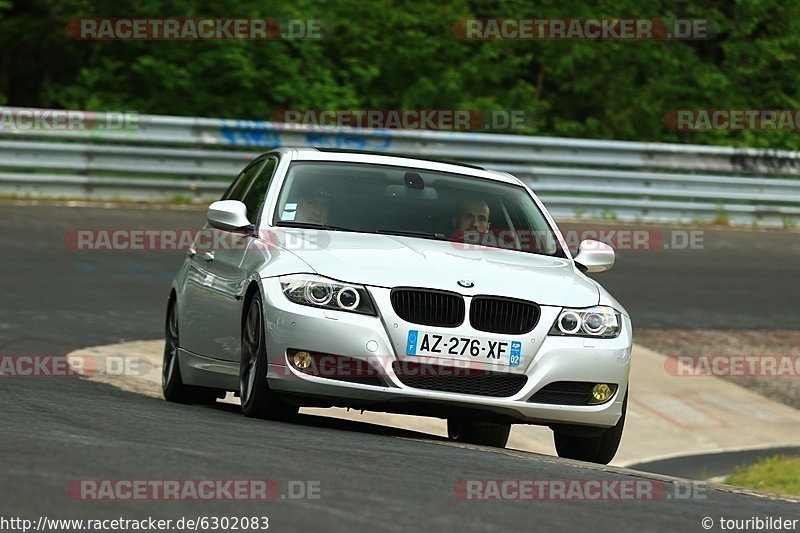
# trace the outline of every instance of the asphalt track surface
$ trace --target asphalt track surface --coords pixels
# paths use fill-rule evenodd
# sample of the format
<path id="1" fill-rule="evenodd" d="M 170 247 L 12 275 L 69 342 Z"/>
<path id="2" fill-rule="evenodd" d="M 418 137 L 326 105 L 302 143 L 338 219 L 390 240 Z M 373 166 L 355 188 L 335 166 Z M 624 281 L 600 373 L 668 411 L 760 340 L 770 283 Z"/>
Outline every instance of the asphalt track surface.
<path id="1" fill-rule="evenodd" d="M 180 406 L 118 390 L 109 386 L 71 378 L 0 378 L 0 516 L 31 518 L 170 518 L 208 516 L 268 516 L 273 531 L 432 530 L 505 530 L 520 531 L 585 528 L 593 531 L 662 530 L 702 531 L 701 518 L 800 517 L 798 504 L 712 489 L 703 498 L 644 501 L 461 501 L 454 496 L 453 485 L 465 479 L 547 479 L 614 480 L 647 475 L 595 467 L 541 455 L 455 446 L 443 440 L 406 431 L 305 415 L 295 424 L 248 420 L 229 407 Z M 0 354 L 63 354 L 82 346 L 160 337 L 168 285 L 183 257 L 182 252 L 72 252 L 63 243 L 65 233 L 74 228 L 195 228 L 205 215 L 197 210 L 0 205 L 0 285 L 4 304 L 0 310 Z M 620 252 L 617 267 L 600 278 L 631 312 L 637 325 L 653 327 L 788 327 L 797 323 L 797 233 L 706 231 L 704 250 Z M 285 490 L 289 481 L 320 481 L 321 499 L 271 502 L 81 501 L 70 498 L 65 490 L 70 480 L 91 479 L 273 479 Z M 666 480 L 668 494 L 676 484 Z"/>

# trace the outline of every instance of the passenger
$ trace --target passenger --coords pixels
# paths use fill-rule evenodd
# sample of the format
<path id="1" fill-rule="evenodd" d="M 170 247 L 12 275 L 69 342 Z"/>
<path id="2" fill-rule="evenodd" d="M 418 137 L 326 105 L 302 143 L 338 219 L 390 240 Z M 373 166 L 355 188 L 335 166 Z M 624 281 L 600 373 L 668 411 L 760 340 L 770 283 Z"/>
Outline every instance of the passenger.
<path id="1" fill-rule="evenodd" d="M 294 220 L 300 222 L 316 224 L 327 224 L 329 209 L 329 199 L 330 195 L 326 188 L 322 187 L 305 186 L 301 190 L 300 194 L 297 200 L 296 214 Z"/>

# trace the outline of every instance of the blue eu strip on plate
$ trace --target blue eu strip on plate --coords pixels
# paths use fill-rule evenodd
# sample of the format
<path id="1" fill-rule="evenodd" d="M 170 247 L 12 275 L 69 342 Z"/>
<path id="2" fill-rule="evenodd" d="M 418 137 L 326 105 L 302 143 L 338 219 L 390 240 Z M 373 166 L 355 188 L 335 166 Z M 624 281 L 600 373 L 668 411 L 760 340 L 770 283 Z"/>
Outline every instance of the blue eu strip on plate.
<path id="1" fill-rule="evenodd" d="M 418 330 L 411 330 L 408 335 L 406 351 L 407 355 L 416 355 L 418 336 Z"/>

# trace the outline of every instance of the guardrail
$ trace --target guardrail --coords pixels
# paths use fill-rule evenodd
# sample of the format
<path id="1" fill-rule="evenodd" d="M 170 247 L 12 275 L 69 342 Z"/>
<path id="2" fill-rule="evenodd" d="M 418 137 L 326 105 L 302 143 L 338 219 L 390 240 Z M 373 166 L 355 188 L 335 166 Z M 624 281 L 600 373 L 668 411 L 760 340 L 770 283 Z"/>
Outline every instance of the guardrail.
<path id="1" fill-rule="evenodd" d="M 209 200 L 217 198 L 226 185 L 253 156 L 275 146 L 309 146 L 366 150 L 459 160 L 513 173 L 523 179 L 538 193 L 557 218 L 589 218 L 673 222 L 716 222 L 762 226 L 796 227 L 800 221 L 800 152 L 692 145 L 589 140 L 516 135 L 412 130 L 372 130 L 345 128 L 325 128 L 245 120 L 139 115 L 124 129 L 99 129 L 113 118 L 103 113 L 85 113 L 88 129 L 17 129 L 0 126 L 0 194 L 25 196 L 86 197 L 120 199 L 164 199 Z M 25 109 L 5 107 L 1 112 L 19 115 Z"/>

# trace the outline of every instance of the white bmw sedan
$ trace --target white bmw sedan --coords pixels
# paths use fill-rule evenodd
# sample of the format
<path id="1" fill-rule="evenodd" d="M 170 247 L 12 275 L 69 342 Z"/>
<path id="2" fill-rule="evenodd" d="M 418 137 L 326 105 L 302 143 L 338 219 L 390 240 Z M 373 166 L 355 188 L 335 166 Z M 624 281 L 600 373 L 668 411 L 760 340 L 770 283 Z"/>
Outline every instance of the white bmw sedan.
<path id="1" fill-rule="evenodd" d="M 614 265 L 614 250 L 599 242 L 583 240 L 574 258 L 544 205 L 522 181 L 511 175 L 471 166 L 406 157 L 353 152 L 281 148 L 259 156 L 238 175 L 220 201 L 210 204 L 206 221 L 172 284 L 167 313 L 162 387 L 167 400 L 182 402 L 212 402 L 230 390 L 240 397 L 245 416 L 289 420 L 301 406 L 345 407 L 446 418 L 451 440 L 505 447 L 512 423 L 550 426 L 559 456 L 602 463 L 611 461 L 619 445 L 626 412 L 632 338 L 631 320 L 621 305 L 585 272 L 600 272 Z"/>

